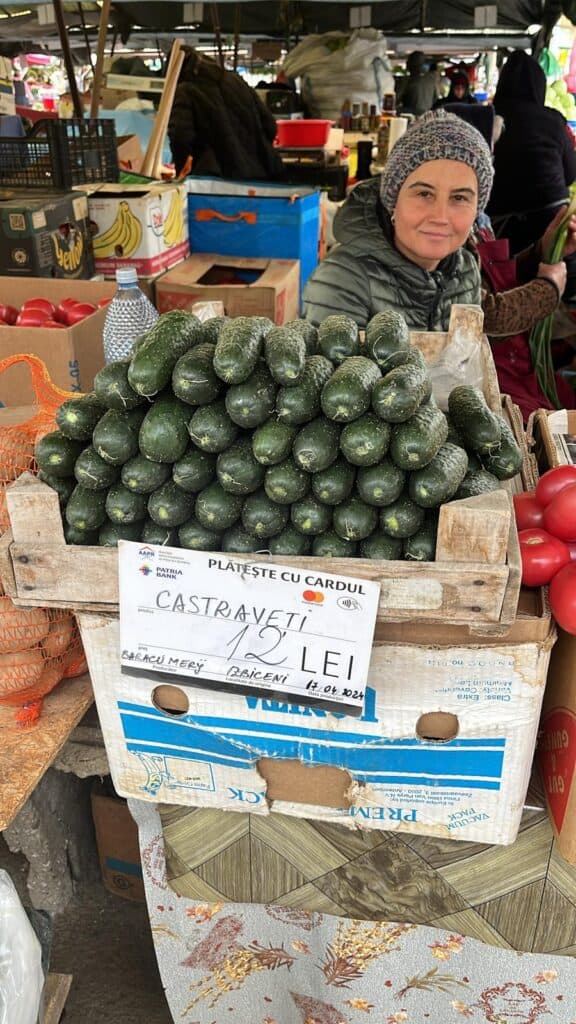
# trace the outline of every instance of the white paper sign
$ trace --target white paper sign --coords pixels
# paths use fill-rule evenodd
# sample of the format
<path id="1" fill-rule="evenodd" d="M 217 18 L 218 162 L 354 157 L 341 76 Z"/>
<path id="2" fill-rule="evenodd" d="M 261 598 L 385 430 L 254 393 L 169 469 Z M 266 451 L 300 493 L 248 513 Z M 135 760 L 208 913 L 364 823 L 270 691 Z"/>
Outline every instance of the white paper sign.
<path id="1" fill-rule="evenodd" d="M 362 708 L 363 704 L 379 598 L 379 584 L 307 568 L 297 568 L 230 555 L 199 552 L 120 541 L 119 545 L 121 662 L 123 667 L 281 692 Z"/>

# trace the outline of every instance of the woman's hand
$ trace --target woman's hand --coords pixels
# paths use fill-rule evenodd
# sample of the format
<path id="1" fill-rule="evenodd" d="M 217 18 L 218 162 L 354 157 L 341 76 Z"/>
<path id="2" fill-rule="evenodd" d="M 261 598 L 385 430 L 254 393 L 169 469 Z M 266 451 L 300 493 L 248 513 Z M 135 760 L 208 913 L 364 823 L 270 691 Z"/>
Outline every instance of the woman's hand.
<path id="1" fill-rule="evenodd" d="M 554 242 L 554 236 L 564 217 L 569 206 L 565 205 L 560 208 L 552 221 L 551 221 L 543 235 L 541 241 L 542 253 L 545 254 L 549 252 Z M 563 259 L 576 252 L 576 214 L 571 216 L 568 225 L 568 232 L 563 252 Z"/>
<path id="2" fill-rule="evenodd" d="M 567 270 L 564 262 L 553 264 L 539 263 L 537 278 L 545 278 L 551 281 L 558 289 L 560 296 L 562 295 L 566 287 L 567 275 Z"/>

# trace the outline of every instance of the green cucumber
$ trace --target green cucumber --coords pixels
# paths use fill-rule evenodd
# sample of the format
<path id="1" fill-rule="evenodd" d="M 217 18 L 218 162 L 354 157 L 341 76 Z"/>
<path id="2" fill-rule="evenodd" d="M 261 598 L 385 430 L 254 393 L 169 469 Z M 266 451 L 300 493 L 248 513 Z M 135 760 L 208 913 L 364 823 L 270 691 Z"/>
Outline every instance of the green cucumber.
<path id="1" fill-rule="evenodd" d="M 268 540 L 267 545 L 268 549 L 272 555 L 283 555 L 291 557 L 297 557 L 309 554 L 311 543 L 311 538 L 301 533 L 289 523 L 282 531 Z"/>
<path id="2" fill-rule="evenodd" d="M 121 483 L 117 483 L 110 488 L 107 495 L 105 505 L 107 515 L 110 521 L 116 523 L 134 523 L 142 520 L 146 517 L 147 505 L 147 496 L 130 490 Z"/>
<path id="3" fill-rule="evenodd" d="M 312 555 L 318 557 L 351 558 L 355 556 L 357 547 L 356 542 L 342 538 L 333 531 L 329 530 L 321 535 L 315 536 L 312 545 Z"/>
<path id="4" fill-rule="evenodd" d="M 357 466 L 369 466 L 374 465 L 381 461 L 388 451 L 391 435 L 391 427 L 372 413 L 366 413 L 358 419 L 344 427 L 340 439 L 340 448 L 347 461 Z"/>
<path id="5" fill-rule="evenodd" d="M 354 495 L 350 499 L 333 509 L 333 527 L 338 536 L 346 540 L 361 541 L 370 535 L 376 527 L 378 522 L 378 514 L 374 508 L 365 504 L 361 499 Z"/>
<path id="6" fill-rule="evenodd" d="M 392 537 L 379 530 L 375 530 L 370 536 L 361 542 L 359 550 L 359 557 L 364 558 L 378 560 L 399 560 L 402 556 L 402 541 L 398 538 Z"/>
<path id="7" fill-rule="evenodd" d="M 178 531 L 174 528 L 160 526 L 148 517 L 143 524 L 142 531 L 141 540 L 148 544 L 177 547 L 178 545 Z"/>
<path id="8" fill-rule="evenodd" d="M 444 443 L 440 448 L 432 460 L 425 466 L 410 474 L 408 489 L 409 496 L 417 504 L 425 508 L 435 508 L 448 501 L 454 496 L 463 481 L 468 469 L 468 457 L 464 449 L 452 444 Z"/>
<path id="9" fill-rule="evenodd" d="M 368 356 L 375 361 L 384 373 L 403 363 L 410 348 L 410 334 L 404 317 L 394 310 L 388 309 L 377 313 L 367 324 L 365 335 L 365 345 Z"/>
<path id="10" fill-rule="evenodd" d="M 76 481 L 87 489 L 96 491 L 106 489 L 116 482 L 119 476 L 119 468 L 103 460 L 94 447 L 90 446 L 82 451 L 75 462 L 74 473 Z"/>
<path id="11" fill-rule="evenodd" d="M 161 526 L 170 528 L 179 526 L 185 522 L 192 516 L 195 500 L 195 496 L 180 489 L 173 481 L 169 480 L 149 496 L 147 504 L 148 514 L 153 521 Z"/>
<path id="12" fill-rule="evenodd" d="M 318 330 L 311 322 L 301 319 L 297 319 L 283 324 L 284 328 L 300 335 L 305 342 L 307 355 L 315 355 L 318 351 Z"/>
<path id="13" fill-rule="evenodd" d="M 266 335 L 273 326 L 266 330 L 266 324 L 262 322 L 263 318 L 253 317 L 237 317 L 226 322 L 220 330 L 214 354 L 213 363 L 214 370 L 218 377 L 229 385 L 238 384 L 248 379 L 256 368 Z"/>
<path id="14" fill-rule="evenodd" d="M 64 534 L 67 545 L 92 546 L 97 546 L 99 538 L 99 530 L 82 530 L 64 521 Z"/>
<path id="15" fill-rule="evenodd" d="M 481 494 L 490 493 L 500 489 L 500 481 L 494 475 L 483 469 L 474 469 L 467 473 L 454 496 L 454 500 L 460 500 L 477 496 Z"/>
<path id="16" fill-rule="evenodd" d="M 138 436 L 131 424 L 129 413 L 123 413 L 116 410 L 109 410 L 98 423 L 93 432 L 92 443 L 98 455 L 106 462 L 114 466 L 121 466 L 138 453 Z"/>
<path id="17" fill-rule="evenodd" d="M 221 549 L 222 534 L 216 531 L 208 529 L 200 524 L 193 516 L 187 520 L 178 530 L 178 535 L 179 545 L 183 548 L 193 550 L 198 550 L 217 551 Z"/>
<path id="18" fill-rule="evenodd" d="M 306 344 L 301 334 L 284 327 L 274 327 L 265 339 L 265 359 L 273 379 L 277 384 L 289 387 L 298 383 L 303 374 L 307 352 Z"/>
<path id="19" fill-rule="evenodd" d="M 383 509 L 380 514 L 380 526 L 383 532 L 392 537 L 404 539 L 413 535 L 420 529 L 425 519 L 425 510 L 420 506 L 415 504 L 405 493 L 399 499 Z"/>
<path id="20" fill-rule="evenodd" d="M 414 416 L 408 421 L 398 424 L 393 428 L 390 446 L 390 457 L 400 469 L 418 470 L 432 460 L 446 439 L 448 431 L 448 426 L 446 418 L 436 405 L 430 402 L 420 406 Z"/>
<path id="21" fill-rule="evenodd" d="M 86 441 L 91 440 L 94 428 L 106 411 L 105 406 L 92 393 L 78 398 L 73 398 L 65 401 L 58 407 L 55 417 L 56 423 L 63 435 L 73 440 Z"/>
<path id="22" fill-rule="evenodd" d="M 286 423 L 279 421 L 276 416 L 271 416 L 268 420 L 258 427 L 252 435 L 252 449 L 254 456 L 258 462 L 265 466 L 271 466 L 281 462 L 291 454 L 293 442 L 297 432 L 297 428 Z"/>
<path id="23" fill-rule="evenodd" d="M 162 315 L 138 343 L 138 347 L 133 353 L 128 370 L 128 383 L 140 396 L 149 397 L 157 395 L 170 383 L 174 367 L 182 355 L 201 341 L 202 329 L 199 319 L 192 314 L 183 310 L 174 309 Z"/>
<path id="24" fill-rule="evenodd" d="M 403 545 L 403 552 L 405 560 L 413 560 L 429 562 L 435 561 L 437 531 L 438 527 L 438 520 L 437 516 L 428 514 L 422 525 L 418 531 L 410 537 L 404 540 Z"/>
<path id="25" fill-rule="evenodd" d="M 124 412 L 129 411 L 142 403 L 146 400 L 132 388 L 128 380 L 128 370 L 130 363 L 130 358 L 111 362 L 100 370 L 94 378 L 94 391 L 97 398 L 106 408 Z"/>
<path id="26" fill-rule="evenodd" d="M 418 348 L 410 348 L 405 363 L 389 371 L 375 386 L 372 393 L 372 409 L 382 419 L 391 423 L 403 422 L 411 418 L 422 403 L 431 397 L 432 387 L 425 358 Z"/>
<path id="27" fill-rule="evenodd" d="M 143 495 L 150 494 L 168 480 L 172 474 L 170 465 L 166 463 L 154 462 L 139 453 L 122 466 L 121 479 L 123 484 L 129 491 Z"/>
<path id="28" fill-rule="evenodd" d="M 265 492 L 272 501 L 282 505 L 288 505 L 298 501 L 305 497 L 310 487 L 310 475 L 297 465 L 293 458 L 288 458 L 283 462 L 268 468 L 265 473 L 264 484 Z"/>
<path id="29" fill-rule="evenodd" d="M 484 468 L 500 480 L 510 479 L 518 474 L 522 466 L 523 457 L 520 449 L 516 442 L 513 432 L 507 422 L 500 419 L 500 442 L 498 447 L 482 457 Z"/>
<path id="30" fill-rule="evenodd" d="M 191 406 L 198 406 L 208 404 L 218 398 L 224 388 L 224 384 L 216 375 L 213 368 L 214 345 L 204 343 L 196 346 L 181 356 L 174 368 L 172 375 L 172 390 L 177 397 Z"/>
<path id="31" fill-rule="evenodd" d="M 352 491 L 354 484 L 356 473 L 355 469 L 344 458 L 339 458 L 326 469 L 312 475 L 312 492 L 319 501 L 332 506 L 339 504 L 348 498 Z"/>
<path id="32" fill-rule="evenodd" d="M 265 469 L 254 457 L 250 438 L 242 437 L 229 448 L 218 455 L 216 466 L 216 474 L 219 482 L 226 492 L 236 495 L 246 495 L 262 487 L 264 481 Z"/>
<path id="33" fill-rule="evenodd" d="M 100 529 L 98 537 L 98 546 L 117 547 L 119 540 L 136 541 L 141 539 L 143 525 L 143 521 L 127 522 L 115 522 L 107 521 Z"/>
<path id="34" fill-rule="evenodd" d="M 374 362 L 363 356 L 356 356 L 345 359 L 338 367 L 324 386 L 321 395 L 321 409 L 327 417 L 335 421 L 348 423 L 357 419 L 370 408 L 372 390 L 381 377 L 380 370 Z"/>
<path id="35" fill-rule="evenodd" d="M 88 490 L 78 483 L 72 493 L 65 510 L 65 518 L 69 525 L 77 530 L 88 531 L 98 530 L 106 520 L 106 491 L 96 491 Z"/>
<path id="36" fill-rule="evenodd" d="M 378 507 L 384 507 L 393 503 L 399 498 L 404 489 L 406 477 L 404 472 L 400 469 L 389 459 L 384 459 L 379 463 L 373 466 L 363 467 L 358 471 L 356 484 L 359 496 L 366 504 Z"/>
<path id="37" fill-rule="evenodd" d="M 202 322 L 201 327 L 201 344 L 207 343 L 216 345 L 222 327 L 228 322 L 229 318 L 225 316 L 216 316 Z"/>
<path id="38" fill-rule="evenodd" d="M 500 446 L 501 440 L 501 418 L 489 409 L 483 394 L 478 388 L 461 384 L 451 391 L 448 401 L 448 410 L 454 426 L 463 439 L 465 447 L 482 456 L 489 454 Z"/>
<path id="39" fill-rule="evenodd" d="M 60 478 L 72 477 L 74 471 L 75 462 L 85 446 L 80 442 L 65 437 L 59 430 L 43 435 L 36 443 L 35 450 L 35 458 L 40 470 L 51 477 Z"/>
<path id="40" fill-rule="evenodd" d="M 340 429 L 337 424 L 320 416 L 319 418 L 301 427 L 294 441 L 293 448 L 293 455 L 296 462 L 301 468 L 310 473 L 321 472 L 337 460 L 339 449 Z"/>
<path id="41" fill-rule="evenodd" d="M 239 428 L 231 419 L 226 410 L 225 402 L 221 400 L 208 405 L 200 407 L 195 411 L 188 425 L 189 434 L 192 440 L 202 451 L 215 454 L 224 451 L 233 443 L 239 432 Z"/>
<path id="42" fill-rule="evenodd" d="M 359 351 L 359 331 L 357 323 L 351 318 L 344 314 L 331 314 L 321 323 L 318 329 L 318 345 L 321 353 L 333 363 L 342 363 L 347 357 L 356 355 Z"/>
<path id="43" fill-rule="evenodd" d="M 238 522 L 223 533 L 221 544 L 221 549 L 226 552 L 237 553 L 252 553 L 262 549 L 262 543 L 254 537 L 247 533 L 245 529 Z"/>
<path id="44" fill-rule="evenodd" d="M 298 383 L 293 387 L 279 389 L 276 400 L 276 409 L 279 420 L 288 424 L 299 426 L 314 419 L 321 411 L 321 393 L 324 386 L 334 371 L 333 363 L 321 355 L 307 356 L 302 377 Z"/>
<path id="45" fill-rule="evenodd" d="M 244 428 L 255 428 L 264 423 L 274 410 L 276 397 L 276 386 L 267 368 L 261 364 L 254 371 L 251 376 L 241 383 L 228 387 L 225 397 L 226 410 L 233 422 Z"/>
<path id="46" fill-rule="evenodd" d="M 60 506 L 64 507 L 67 503 L 78 481 L 75 477 L 55 477 L 45 473 L 41 469 L 38 473 L 38 478 L 49 486 L 58 493 Z"/>
<path id="47" fill-rule="evenodd" d="M 240 495 L 231 493 L 223 488 L 219 482 L 213 482 L 197 495 L 194 510 L 195 517 L 200 524 L 208 529 L 220 532 L 231 527 L 239 518 L 242 509 L 243 501 Z"/>
<path id="48" fill-rule="evenodd" d="M 152 461 L 172 464 L 181 459 L 189 444 L 188 425 L 190 418 L 190 410 L 185 403 L 174 397 L 167 395 L 157 399 L 146 414 L 139 431 L 139 445 L 141 454 Z"/>
<path id="49" fill-rule="evenodd" d="M 248 496 L 244 502 L 241 518 L 245 530 L 254 537 L 261 539 L 272 537 L 281 532 L 287 524 L 289 512 L 287 506 L 281 506 L 271 501 L 263 489 Z"/>
<path id="50" fill-rule="evenodd" d="M 292 504 L 290 512 L 291 520 L 294 527 L 302 533 L 309 536 L 316 536 L 326 533 L 332 525 L 332 508 L 318 501 L 314 497 L 310 496 Z"/>
<path id="51" fill-rule="evenodd" d="M 172 476 L 174 481 L 182 490 L 193 493 L 198 493 L 206 487 L 214 479 L 216 470 L 216 456 L 200 450 L 195 447 L 190 447 L 185 453 L 172 467 Z"/>

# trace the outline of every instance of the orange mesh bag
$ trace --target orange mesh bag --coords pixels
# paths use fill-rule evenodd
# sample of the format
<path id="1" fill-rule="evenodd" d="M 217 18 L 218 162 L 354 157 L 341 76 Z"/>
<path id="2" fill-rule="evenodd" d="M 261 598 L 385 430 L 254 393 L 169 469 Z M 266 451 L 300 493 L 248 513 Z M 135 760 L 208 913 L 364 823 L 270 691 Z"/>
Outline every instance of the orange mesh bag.
<path id="1" fill-rule="evenodd" d="M 80 638 L 74 617 L 69 611 L 60 609 L 17 608 L 4 593 L 0 583 L 0 725 L 31 726 L 38 720 L 43 698 L 63 679 L 86 672 L 86 664 Z M 33 416 L 15 425 L 2 425 L 0 416 L 0 535 L 10 526 L 5 497 L 6 489 L 25 471 L 36 472 L 34 449 L 37 439 L 55 428 L 55 413 L 60 404 L 71 397 L 71 393 L 57 388 L 51 381 L 44 363 L 33 355 L 17 355 L 0 361 L 0 376 L 19 362 L 30 370 L 35 399 Z"/>

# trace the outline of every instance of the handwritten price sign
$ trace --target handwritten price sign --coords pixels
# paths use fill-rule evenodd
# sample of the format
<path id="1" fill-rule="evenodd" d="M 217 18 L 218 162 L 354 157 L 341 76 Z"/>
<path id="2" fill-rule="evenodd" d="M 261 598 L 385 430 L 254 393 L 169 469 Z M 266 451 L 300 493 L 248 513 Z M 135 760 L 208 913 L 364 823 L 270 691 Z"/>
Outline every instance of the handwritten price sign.
<path id="1" fill-rule="evenodd" d="M 243 686 L 337 703 L 358 709 L 363 705 L 379 596 L 378 583 L 308 569 L 240 559 L 233 556 L 119 542 L 120 591 L 121 663 L 126 668 Z"/>

